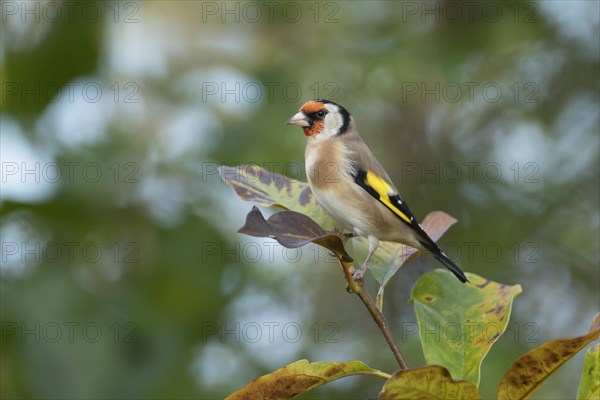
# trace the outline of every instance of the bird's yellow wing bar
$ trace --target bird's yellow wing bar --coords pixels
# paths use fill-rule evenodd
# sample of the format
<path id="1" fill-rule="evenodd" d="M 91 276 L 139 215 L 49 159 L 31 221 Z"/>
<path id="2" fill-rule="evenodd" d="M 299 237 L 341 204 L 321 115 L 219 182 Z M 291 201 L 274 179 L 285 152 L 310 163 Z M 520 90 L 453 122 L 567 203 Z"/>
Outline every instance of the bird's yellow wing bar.
<path id="1" fill-rule="evenodd" d="M 379 200 L 398 216 L 402 219 L 409 224 L 412 224 L 411 218 L 405 214 L 406 213 L 399 209 L 397 205 L 396 206 L 397 201 L 392 202 L 392 197 L 397 195 L 386 181 L 369 170 L 366 175 L 365 183 L 371 187 L 376 191 L 379 196 Z"/>
<path id="2" fill-rule="evenodd" d="M 382 178 L 373 172 L 371 171 L 358 170 L 355 176 L 355 182 L 383 204 L 398 217 L 411 226 L 418 225 L 412 213 L 406 204 L 390 185 Z"/>

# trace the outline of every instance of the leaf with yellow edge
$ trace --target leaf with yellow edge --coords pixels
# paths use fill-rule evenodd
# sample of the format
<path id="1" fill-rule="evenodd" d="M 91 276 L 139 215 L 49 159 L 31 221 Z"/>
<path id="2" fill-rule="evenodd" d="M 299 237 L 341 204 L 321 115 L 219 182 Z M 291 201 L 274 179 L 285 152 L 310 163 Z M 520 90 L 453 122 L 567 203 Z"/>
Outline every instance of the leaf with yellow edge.
<path id="1" fill-rule="evenodd" d="M 325 229 L 332 229 L 336 225 L 329 215 L 317 202 L 308 184 L 267 170 L 255 165 L 241 165 L 236 167 L 222 166 L 218 168 L 222 178 L 228 185 L 232 187 L 240 199 L 253 202 L 265 206 L 273 206 L 302 213 L 308 216 Z"/>
<path id="2" fill-rule="evenodd" d="M 512 286 L 500 284 L 470 273 L 466 273 L 470 283 L 464 284 L 457 280 L 448 270 L 436 269 L 422 276 L 417 282 L 412 293 L 412 299 L 417 317 L 421 342 L 427 363 L 441 365 L 447 368 L 453 378 L 467 380 L 478 386 L 480 378 L 480 369 L 482 361 L 492 346 L 505 331 L 510 315 L 513 299 L 522 291 L 519 285 Z"/>
<path id="3" fill-rule="evenodd" d="M 425 367 L 398 371 L 385 383 L 382 390 L 379 395 L 379 400 L 413 400 L 415 399 L 430 400 L 446 399 L 475 400 L 480 399 L 480 395 L 476 386 L 470 382 L 453 380 L 450 374 L 445 368 L 435 365 L 431 365 Z"/>
<path id="4" fill-rule="evenodd" d="M 597 314 L 590 330 L 586 335 L 573 338 L 557 339 L 547 342 L 537 347 L 518 358 L 505 374 L 500 383 L 498 390 L 498 399 L 529 399 L 539 388 L 544 381 L 549 376 L 572 357 L 591 342 L 597 339 L 600 333 L 600 319 Z"/>
<path id="5" fill-rule="evenodd" d="M 307 392 L 319 386 L 343 377 L 359 374 L 373 375 L 389 380 L 390 375 L 378 370 L 369 367 L 360 361 L 336 362 L 318 362 L 310 363 L 306 360 L 300 360 L 258 378 L 229 396 L 226 400 L 276 400 L 290 399 Z"/>

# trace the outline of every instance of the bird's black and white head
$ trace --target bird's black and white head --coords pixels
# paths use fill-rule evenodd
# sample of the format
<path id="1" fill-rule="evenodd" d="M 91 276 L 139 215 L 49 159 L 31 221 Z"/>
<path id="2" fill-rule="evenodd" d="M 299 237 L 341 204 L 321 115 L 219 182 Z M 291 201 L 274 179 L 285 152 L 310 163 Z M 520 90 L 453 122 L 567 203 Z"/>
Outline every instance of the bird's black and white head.
<path id="1" fill-rule="evenodd" d="M 343 107 L 333 102 L 326 100 L 309 101 L 303 104 L 298 113 L 285 122 L 286 124 L 302 126 L 305 136 L 315 138 L 322 138 L 331 137 L 344 134 L 350 126 L 352 118 L 349 112 Z"/>

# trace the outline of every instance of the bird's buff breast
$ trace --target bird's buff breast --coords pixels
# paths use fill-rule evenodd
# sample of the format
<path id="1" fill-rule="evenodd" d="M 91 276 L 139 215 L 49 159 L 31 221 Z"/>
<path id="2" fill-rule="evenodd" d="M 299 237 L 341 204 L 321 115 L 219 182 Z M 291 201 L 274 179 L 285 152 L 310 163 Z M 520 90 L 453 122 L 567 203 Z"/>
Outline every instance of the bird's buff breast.
<path id="1" fill-rule="evenodd" d="M 338 228 L 354 230 L 361 235 L 368 235 L 373 229 L 372 224 L 382 218 L 380 212 L 377 207 L 365 210 L 363 203 L 369 196 L 364 190 L 354 183 L 354 179 L 351 175 L 351 167 L 344 154 L 346 150 L 342 144 L 336 141 L 330 143 L 318 143 L 312 146 L 308 143 L 305 156 L 307 178 L 312 191 L 317 201 L 339 224 Z"/>
<path id="2" fill-rule="evenodd" d="M 328 190 L 338 187 L 348 179 L 352 179 L 349 174 L 349 166 L 344 160 L 346 159 L 345 154 L 347 151 L 343 145 L 338 141 L 327 139 L 312 139 L 307 142 L 305 157 L 305 165 L 307 177 L 310 185 L 314 192 L 318 192 L 319 189 Z"/>

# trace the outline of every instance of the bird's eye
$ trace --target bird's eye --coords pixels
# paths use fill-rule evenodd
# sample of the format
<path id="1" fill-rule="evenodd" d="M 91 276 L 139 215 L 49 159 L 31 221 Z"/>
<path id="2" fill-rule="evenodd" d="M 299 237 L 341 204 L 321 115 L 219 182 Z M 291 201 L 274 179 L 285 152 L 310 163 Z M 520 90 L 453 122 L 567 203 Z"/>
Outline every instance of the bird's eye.
<path id="1" fill-rule="evenodd" d="M 321 110 L 319 111 L 318 111 L 316 115 L 321 118 L 325 116 L 325 112 Z"/>

